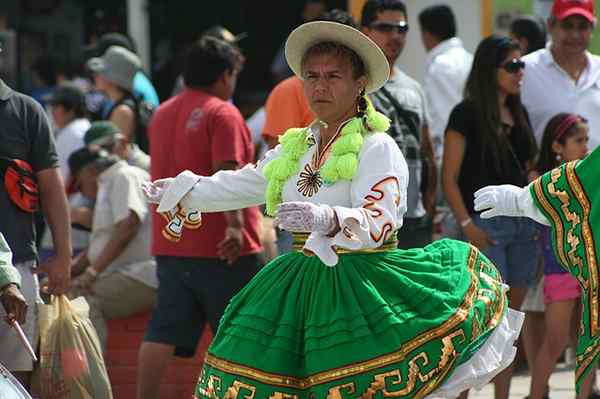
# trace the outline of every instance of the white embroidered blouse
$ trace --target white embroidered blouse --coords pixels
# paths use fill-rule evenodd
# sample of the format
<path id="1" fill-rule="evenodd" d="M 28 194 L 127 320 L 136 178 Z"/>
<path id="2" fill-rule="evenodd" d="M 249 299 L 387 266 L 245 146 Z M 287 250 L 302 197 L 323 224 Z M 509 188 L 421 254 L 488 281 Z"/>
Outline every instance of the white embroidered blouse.
<path id="1" fill-rule="evenodd" d="M 386 133 L 370 133 L 364 136 L 364 144 L 358 156 L 359 162 L 357 173 L 351 181 L 341 180 L 327 186 L 316 173 L 325 160 L 327 153 L 320 161 L 315 154 L 318 145 L 312 145 L 300 161 L 299 172 L 284 185 L 282 196 L 284 202 L 297 201 L 307 201 L 317 204 L 326 204 L 334 208 L 342 230 L 333 237 L 311 232 L 304 249 L 312 251 L 326 264 L 332 266 L 337 263 L 337 256 L 331 246 L 354 250 L 380 247 L 402 225 L 403 215 L 406 211 L 406 194 L 408 183 L 408 170 L 406 162 L 396 143 Z M 183 208 L 197 210 L 201 212 L 218 212 L 239 209 L 265 203 L 265 193 L 268 182 L 262 172 L 266 164 L 280 155 L 282 150 L 280 145 L 267 153 L 256 166 L 250 165 L 236 171 L 220 171 L 209 177 L 199 176 L 187 171 L 181 173 L 169 186 L 161 200 L 157 212 L 169 212 L 179 203 Z M 318 128 L 312 128 L 313 142 L 318 143 Z"/>

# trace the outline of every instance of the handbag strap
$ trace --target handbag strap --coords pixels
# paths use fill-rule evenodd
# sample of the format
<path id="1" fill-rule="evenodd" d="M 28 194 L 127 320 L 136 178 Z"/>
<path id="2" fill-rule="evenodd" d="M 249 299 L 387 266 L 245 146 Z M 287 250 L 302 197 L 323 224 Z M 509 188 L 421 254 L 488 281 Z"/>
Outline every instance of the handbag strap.
<path id="1" fill-rule="evenodd" d="M 0 169 L 5 172 L 7 168 L 11 167 L 14 169 L 22 176 L 36 180 L 35 174 L 28 170 L 21 167 L 16 159 L 11 158 L 2 156 L 0 156 Z M 20 162 L 25 162 L 24 160 Z"/>

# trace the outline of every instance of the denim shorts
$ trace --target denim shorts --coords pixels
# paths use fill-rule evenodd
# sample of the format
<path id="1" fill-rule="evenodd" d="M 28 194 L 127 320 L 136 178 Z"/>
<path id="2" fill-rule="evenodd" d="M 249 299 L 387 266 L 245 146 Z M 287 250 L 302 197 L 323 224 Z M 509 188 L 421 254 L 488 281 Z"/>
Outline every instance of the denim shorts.
<path id="1" fill-rule="evenodd" d="M 215 334 L 223 313 L 231 298 L 250 281 L 260 268 L 260 264 L 257 255 L 241 256 L 234 264 L 230 265 L 220 259 L 185 257 L 157 256 L 157 273 L 159 284 L 156 303 L 144 340 L 174 346 L 176 357 L 193 357 L 205 324 L 208 323 Z"/>
<path id="2" fill-rule="evenodd" d="M 538 234 L 535 222 L 527 218 L 497 217 L 482 220 L 477 213 L 470 216 L 474 224 L 486 232 L 492 240 L 496 241 L 496 245 L 491 245 L 482 251 L 495 265 L 499 271 L 505 283 L 511 287 L 524 288 L 531 286 L 535 281 L 538 262 L 539 250 Z"/>

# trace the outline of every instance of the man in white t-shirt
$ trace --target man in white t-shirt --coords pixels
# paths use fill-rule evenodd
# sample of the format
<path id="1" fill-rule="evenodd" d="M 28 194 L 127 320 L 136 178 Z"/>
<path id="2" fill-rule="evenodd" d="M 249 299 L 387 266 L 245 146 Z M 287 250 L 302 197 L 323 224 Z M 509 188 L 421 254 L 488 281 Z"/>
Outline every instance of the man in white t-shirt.
<path id="1" fill-rule="evenodd" d="M 444 134 L 450 113 L 454 107 L 463 99 L 464 86 L 472 65 L 473 57 L 464 47 L 462 42 L 456 35 L 456 23 L 454 15 L 450 7 L 446 5 L 437 5 L 426 8 L 420 12 L 418 17 L 421 30 L 422 41 L 427 53 L 423 87 L 428 101 L 430 118 L 430 129 L 437 165 L 441 165 L 442 159 Z"/>
<path id="2" fill-rule="evenodd" d="M 600 57 L 590 54 L 588 49 L 596 21 L 594 0 L 571 1 L 567 0 L 554 0 L 551 15 L 548 20 L 548 30 L 552 40 L 547 48 L 539 50 L 522 58 L 526 64 L 525 74 L 521 91 L 522 102 L 526 106 L 539 146 L 547 123 L 555 114 L 562 112 L 577 113 L 588 119 L 590 127 L 590 138 L 589 147 L 591 151 L 600 144 Z"/>
<path id="3" fill-rule="evenodd" d="M 451 8 L 446 5 L 436 5 L 423 9 L 419 14 L 418 19 L 421 31 L 422 42 L 427 52 L 423 87 L 427 100 L 430 118 L 430 129 L 432 144 L 439 176 L 441 174 L 445 131 L 449 116 L 452 110 L 463 98 L 464 86 L 471 69 L 473 57 L 464 47 L 462 41 L 457 37 L 456 20 Z M 437 188 L 437 208 L 436 221 L 439 225 L 442 236 L 457 238 L 460 233 L 452 213 L 446 203 L 441 187 L 441 178 Z"/>

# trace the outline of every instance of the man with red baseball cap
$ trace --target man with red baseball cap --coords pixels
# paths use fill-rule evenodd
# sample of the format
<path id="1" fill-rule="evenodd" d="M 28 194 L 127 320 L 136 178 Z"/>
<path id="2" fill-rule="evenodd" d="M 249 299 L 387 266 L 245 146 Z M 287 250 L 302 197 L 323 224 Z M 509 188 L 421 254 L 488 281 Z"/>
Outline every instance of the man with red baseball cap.
<path id="1" fill-rule="evenodd" d="M 596 22 L 595 11 L 595 4 L 594 0 L 556 0 L 553 4 L 551 15 L 557 20 L 559 21 L 574 15 L 578 15 L 582 16 L 590 22 L 595 23 Z"/>
<path id="2" fill-rule="evenodd" d="M 592 54 L 588 51 L 593 31 L 596 25 L 595 0 L 554 0 L 550 16 L 547 21 L 548 30 L 551 41 L 547 47 L 523 57 L 526 67 L 521 92 L 522 101 L 527 108 L 538 144 L 540 144 L 544 129 L 550 118 L 560 112 L 576 113 L 588 119 L 590 126 L 589 147 L 591 151 L 600 144 L 600 113 L 597 108 L 600 101 L 600 91 L 596 82 L 600 82 L 600 57 Z"/>

